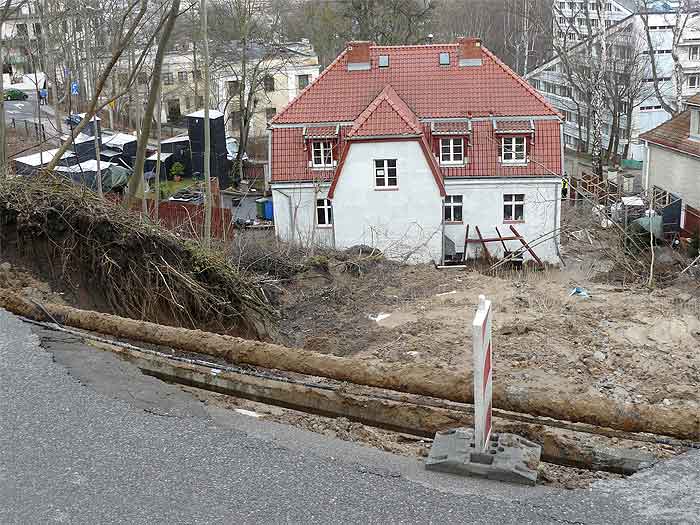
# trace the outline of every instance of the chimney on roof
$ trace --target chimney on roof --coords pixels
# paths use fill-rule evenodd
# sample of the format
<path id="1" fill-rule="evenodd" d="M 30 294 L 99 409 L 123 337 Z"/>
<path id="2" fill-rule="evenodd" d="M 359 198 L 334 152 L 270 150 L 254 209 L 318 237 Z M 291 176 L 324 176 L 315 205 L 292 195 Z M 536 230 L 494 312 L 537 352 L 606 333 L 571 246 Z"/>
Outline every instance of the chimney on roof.
<path id="1" fill-rule="evenodd" d="M 348 71 L 355 71 L 370 70 L 370 47 L 374 43 L 369 41 L 353 41 L 347 43 L 347 67 Z"/>
<path id="2" fill-rule="evenodd" d="M 459 46 L 458 54 L 460 67 L 465 67 L 482 66 L 482 57 L 481 40 L 477 38 L 460 37 L 456 40 Z"/>

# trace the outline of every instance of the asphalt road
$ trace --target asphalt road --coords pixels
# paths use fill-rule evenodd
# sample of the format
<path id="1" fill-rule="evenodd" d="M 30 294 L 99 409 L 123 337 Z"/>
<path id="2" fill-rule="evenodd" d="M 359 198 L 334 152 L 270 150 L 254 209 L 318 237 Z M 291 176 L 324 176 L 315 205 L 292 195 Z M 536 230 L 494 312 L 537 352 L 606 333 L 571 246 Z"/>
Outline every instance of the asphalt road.
<path id="1" fill-rule="evenodd" d="M 11 121 L 13 118 L 17 121 L 25 120 L 32 121 L 37 117 L 36 94 L 30 94 L 28 99 L 24 101 L 5 101 L 4 105 L 5 107 L 5 117 L 7 121 Z"/>
<path id="2" fill-rule="evenodd" d="M 428 523 L 467 522 L 490 523 L 699 523 L 700 510 L 700 454 L 688 455 L 626 480 L 605 484 L 590 491 L 561 492 L 540 487 L 529 488 L 426 472 L 418 461 L 221 410 L 209 410 L 176 387 L 142 375 L 131 365 L 63 336 L 42 334 L 43 349 L 31 326 L 0 310 L 0 523 L 297 523 Z"/>

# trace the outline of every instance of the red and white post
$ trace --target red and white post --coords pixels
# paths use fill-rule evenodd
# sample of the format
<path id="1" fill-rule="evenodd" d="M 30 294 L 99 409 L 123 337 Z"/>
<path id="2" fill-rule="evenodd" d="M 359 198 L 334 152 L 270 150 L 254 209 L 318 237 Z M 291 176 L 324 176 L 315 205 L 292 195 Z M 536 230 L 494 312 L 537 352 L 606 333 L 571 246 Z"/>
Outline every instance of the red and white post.
<path id="1" fill-rule="evenodd" d="M 480 295 L 478 308 L 472 324 L 473 332 L 473 363 L 475 446 L 476 451 L 485 452 L 489 442 L 492 426 L 492 349 L 491 326 L 491 301 L 487 300 L 484 295 Z"/>

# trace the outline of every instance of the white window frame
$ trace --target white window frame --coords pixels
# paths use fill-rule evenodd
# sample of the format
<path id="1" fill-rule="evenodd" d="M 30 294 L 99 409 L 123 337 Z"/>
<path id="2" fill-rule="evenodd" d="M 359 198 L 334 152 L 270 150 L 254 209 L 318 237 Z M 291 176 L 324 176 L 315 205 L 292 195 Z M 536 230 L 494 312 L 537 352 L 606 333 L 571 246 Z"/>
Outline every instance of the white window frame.
<path id="1" fill-rule="evenodd" d="M 463 214 L 463 195 L 445 195 L 443 218 L 445 223 L 462 223 L 464 215 Z M 458 208 L 459 212 L 459 218 L 455 218 L 455 212 Z"/>
<path id="2" fill-rule="evenodd" d="M 390 189 L 398 189 L 398 163 L 397 159 L 373 159 L 374 175 L 374 183 L 375 189 L 383 190 Z M 394 175 L 391 177 L 389 170 L 394 169 Z M 378 180 L 382 180 L 382 184 L 378 184 Z M 393 166 L 388 165 L 393 162 Z M 393 179 L 393 184 L 391 184 L 391 179 Z"/>
<path id="3" fill-rule="evenodd" d="M 700 46 L 693 46 L 689 47 L 689 60 L 699 60 L 700 58 Z"/>
<path id="4" fill-rule="evenodd" d="M 464 152 L 464 139 L 461 137 L 447 137 L 445 138 L 440 138 L 440 163 L 443 165 L 463 165 L 465 157 Z"/>
<path id="5" fill-rule="evenodd" d="M 503 193 L 503 223 L 520 223 L 525 221 L 524 212 L 525 194 L 507 194 Z M 517 219 L 517 210 L 518 206 L 521 207 L 521 218 Z M 506 208 L 510 208 L 510 218 L 507 218 Z"/>
<path id="6" fill-rule="evenodd" d="M 691 89 L 695 89 L 700 88 L 700 74 L 688 74 L 688 88 Z"/>
<path id="7" fill-rule="evenodd" d="M 319 140 L 314 140 L 311 145 L 312 149 L 311 154 L 311 168 L 321 168 L 319 169 L 331 168 L 334 166 L 333 151 L 333 141 Z"/>
<path id="8" fill-rule="evenodd" d="M 527 138 L 524 136 L 511 136 L 507 137 L 502 137 L 501 142 L 501 160 L 502 164 L 513 165 L 522 165 L 527 164 Z M 507 150 L 507 142 L 511 143 L 508 152 Z M 521 152 L 517 151 L 522 148 Z M 507 158 L 507 153 L 508 155 L 511 158 Z"/>
<path id="9" fill-rule="evenodd" d="M 316 214 L 316 223 L 317 227 L 324 228 L 333 226 L 333 219 L 332 200 L 325 198 L 317 198 L 316 201 L 316 206 L 315 210 Z M 321 216 L 319 216 L 319 212 L 321 212 Z"/>

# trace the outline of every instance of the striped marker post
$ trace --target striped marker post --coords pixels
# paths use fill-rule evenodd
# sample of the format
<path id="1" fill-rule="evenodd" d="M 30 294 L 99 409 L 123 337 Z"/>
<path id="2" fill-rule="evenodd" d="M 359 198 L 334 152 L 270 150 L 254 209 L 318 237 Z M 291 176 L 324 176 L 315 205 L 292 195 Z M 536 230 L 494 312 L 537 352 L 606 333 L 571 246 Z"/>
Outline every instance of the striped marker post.
<path id="1" fill-rule="evenodd" d="M 488 446 L 492 428 L 492 349 L 491 326 L 491 301 L 487 300 L 484 295 L 480 295 L 478 308 L 472 324 L 473 334 L 473 365 L 475 444 L 476 452 L 486 452 Z"/>

